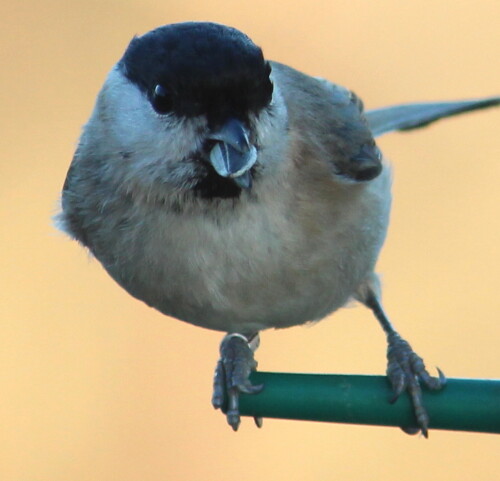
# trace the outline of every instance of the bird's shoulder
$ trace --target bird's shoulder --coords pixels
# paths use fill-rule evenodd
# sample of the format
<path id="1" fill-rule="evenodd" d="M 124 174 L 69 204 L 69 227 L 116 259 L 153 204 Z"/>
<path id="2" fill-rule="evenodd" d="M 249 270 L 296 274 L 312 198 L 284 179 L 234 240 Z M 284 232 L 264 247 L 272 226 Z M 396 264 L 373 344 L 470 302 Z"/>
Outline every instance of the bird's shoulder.
<path id="1" fill-rule="evenodd" d="M 298 156 L 302 165 L 304 159 L 316 159 L 335 173 L 346 179 L 357 181 L 371 180 L 381 173 L 382 166 L 380 153 L 374 142 L 373 137 L 363 112 L 363 103 L 355 93 L 344 87 L 320 78 L 307 75 L 283 64 L 272 62 L 272 79 L 283 97 L 288 113 L 289 127 L 291 134 L 296 141 Z"/>
<path id="2" fill-rule="evenodd" d="M 320 77 L 311 76 L 284 64 L 274 61 L 269 61 L 272 68 L 272 78 L 278 85 L 288 105 L 304 110 L 301 106 L 305 99 L 310 102 L 314 102 L 314 107 L 337 112 L 342 111 L 343 114 L 349 113 L 351 117 L 361 117 L 363 110 L 363 103 L 359 96 L 352 91 L 345 87 Z"/>

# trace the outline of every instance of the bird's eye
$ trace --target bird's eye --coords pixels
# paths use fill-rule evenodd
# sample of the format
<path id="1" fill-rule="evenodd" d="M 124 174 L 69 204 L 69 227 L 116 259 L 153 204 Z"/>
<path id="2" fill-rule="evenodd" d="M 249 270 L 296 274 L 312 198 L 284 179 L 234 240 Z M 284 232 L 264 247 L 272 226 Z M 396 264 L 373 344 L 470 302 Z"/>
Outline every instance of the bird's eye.
<path id="1" fill-rule="evenodd" d="M 173 107 L 173 99 L 171 93 L 164 87 L 158 84 L 155 88 L 152 95 L 151 103 L 155 111 L 160 114 L 166 114 L 172 111 Z"/>

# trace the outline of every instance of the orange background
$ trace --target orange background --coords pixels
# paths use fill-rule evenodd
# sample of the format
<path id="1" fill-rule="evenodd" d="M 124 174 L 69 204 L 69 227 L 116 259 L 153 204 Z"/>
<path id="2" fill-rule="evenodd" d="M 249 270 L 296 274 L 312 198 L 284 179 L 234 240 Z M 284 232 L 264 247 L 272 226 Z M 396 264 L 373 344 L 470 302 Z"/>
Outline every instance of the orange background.
<path id="1" fill-rule="evenodd" d="M 355 89 L 369 108 L 406 101 L 465 98 L 500 93 L 500 3 L 495 0 L 413 1 L 300 0 L 206 1 L 51 1 L 3 2 L 1 19 L 0 233 L 0 477 L 1 481 L 264 480 L 270 479 L 305 480 L 489 480 L 499 479 L 500 437 L 493 435 L 432 431 L 429 440 L 404 435 L 399 429 L 269 420 L 260 431 L 246 418 L 236 435 L 210 406 L 212 374 L 221 336 L 162 316 L 122 291 L 82 249 L 54 229 L 50 222 L 81 126 L 86 121 L 104 77 L 134 35 L 165 23 L 189 20 L 210 20 L 233 25 L 250 35 L 271 58 Z M 386 307 L 396 325 L 432 368 L 437 364 L 451 377 L 500 378 L 499 265 L 500 108 L 445 121 L 417 133 L 389 135 L 378 142 L 394 163 L 394 207 L 389 237 L 378 265 L 384 279 Z M 311 328 L 303 327 L 263 333 L 258 358 L 261 369 L 290 372 L 383 373 L 385 369 L 385 341 L 381 330 L 366 308 L 346 309 Z"/>

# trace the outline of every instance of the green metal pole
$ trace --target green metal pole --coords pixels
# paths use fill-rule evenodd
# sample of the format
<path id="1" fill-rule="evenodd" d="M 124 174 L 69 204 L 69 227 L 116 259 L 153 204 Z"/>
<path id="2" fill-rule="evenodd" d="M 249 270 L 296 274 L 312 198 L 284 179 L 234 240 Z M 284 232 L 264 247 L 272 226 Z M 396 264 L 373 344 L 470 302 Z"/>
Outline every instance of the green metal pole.
<path id="1" fill-rule="evenodd" d="M 416 426 L 409 395 L 403 394 L 393 405 L 388 402 L 392 394 L 388 381 L 384 376 L 302 374 L 259 372 L 254 372 L 251 376 L 252 384 L 264 384 L 263 392 L 255 395 L 241 394 L 240 401 L 240 414 L 249 416 L 345 423 L 407 427 Z M 464 379 L 448 379 L 445 388 L 440 391 L 423 390 L 423 401 L 430 418 L 430 428 L 491 433 L 500 433 L 500 380 Z"/>

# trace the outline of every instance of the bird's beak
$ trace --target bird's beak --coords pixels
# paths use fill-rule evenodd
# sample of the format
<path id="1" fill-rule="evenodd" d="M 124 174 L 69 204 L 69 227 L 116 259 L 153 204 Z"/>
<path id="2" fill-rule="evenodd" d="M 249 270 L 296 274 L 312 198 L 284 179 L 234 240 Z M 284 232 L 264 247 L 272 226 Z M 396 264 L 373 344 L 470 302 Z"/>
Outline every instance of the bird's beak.
<path id="1" fill-rule="evenodd" d="M 231 178 L 241 189 L 250 189 L 252 182 L 250 170 L 257 160 L 257 152 L 255 146 L 249 142 L 248 129 L 238 120 L 231 118 L 220 128 L 210 133 L 208 138 L 215 141 L 215 145 L 211 148 L 209 159 L 216 172 L 222 177 Z"/>

